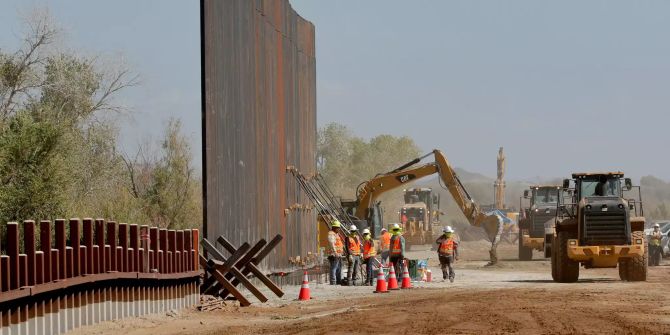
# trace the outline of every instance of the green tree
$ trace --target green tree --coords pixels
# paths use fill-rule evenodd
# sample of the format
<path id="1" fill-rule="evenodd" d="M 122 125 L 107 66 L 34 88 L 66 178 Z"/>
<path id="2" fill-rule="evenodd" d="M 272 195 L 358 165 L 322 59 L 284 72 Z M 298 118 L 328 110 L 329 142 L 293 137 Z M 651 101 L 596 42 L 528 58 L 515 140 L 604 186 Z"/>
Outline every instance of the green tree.
<path id="1" fill-rule="evenodd" d="M 353 182 L 350 169 L 350 158 L 353 152 L 353 146 L 352 142 L 354 138 L 351 131 L 343 125 L 335 123 L 331 123 L 319 129 L 317 135 L 317 169 L 329 183 L 334 190 L 341 191 L 350 187 Z"/>
<path id="2" fill-rule="evenodd" d="M 190 147 L 186 139 L 181 134 L 181 122 L 173 119 L 168 124 L 161 147 L 163 154 L 153 173 L 153 181 L 148 193 L 148 199 L 153 211 L 152 219 L 155 224 L 172 229 L 188 226 L 188 221 L 201 218 L 192 210 L 193 204 L 191 200 L 196 191 L 193 186 L 194 171 L 191 165 L 192 156 Z"/>
<path id="3" fill-rule="evenodd" d="M 0 222 L 13 221 L 31 217 L 50 218 L 65 214 L 64 181 L 65 177 L 58 165 L 58 147 L 63 134 L 59 128 L 49 123 L 41 122 L 36 122 L 26 113 L 18 113 L 11 118 L 0 134 L 0 181 L 2 185 L 0 189 Z"/>
<path id="4" fill-rule="evenodd" d="M 85 57 L 72 53 L 59 52 L 50 48 L 60 33 L 49 16 L 37 11 L 26 23 L 28 30 L 24 38 L 25 44 L 15 52 L 0 51 L 0 229 L 9 220 L 39 219 L 92 216 L 137 223 L 152 223 L 165 227 L 175 228 L 199 226 L 201 222 L 201 203 L 200 182 L 191 165 L 192 156 L 186 140 L 182 135 L 179 121 L 170 121 L 156 158 L 150 153 L 133 160 L 124 159 L 117 147 L 118 129 L 117 125 L 125 109 L 114 102 L 118 93 L 136 84 L 138 78 L 122 66 L 110 66 L 97 57 Z"/>
<path id="5" fill-rule="evenodd" d="M 318 130 L 317 153 L 317 168 L 336 195 L 340 195 L 344 198 L 353 198 L 359 184 L 372 178 L 377 174 L 388 172 L 413 159 L 420 155 L 420 150 L 411 138 L 405 136 L 379 135 L 367 141 L 362 138 L 354 136 L 346 126 L 335 123 L 331 123 Z M 378 199 L 384 203 L 386 220 L 397 221 L 396 211 L 402 204 L 402 189 L 388 192 Z"/>
<path id="6" fill-rule="evenodd" d="M 202 208 L 200 180 L 196 175 L 192 163 L 192 155 L 190 146 L 186 137 L 181 134 L 181 122 L 172 118 L 166 126 L 164 137 L 160 142 L 159 157 L 153 157 L 148 153 L 154 151 L 143 145 L 133 159 L 125 159 L 130 182 L 129 189 L 135 201 L 141 204 L 144 216 L 156 226 L 174 229 L 200 226 L 202 222 L 201 208 Z"/>

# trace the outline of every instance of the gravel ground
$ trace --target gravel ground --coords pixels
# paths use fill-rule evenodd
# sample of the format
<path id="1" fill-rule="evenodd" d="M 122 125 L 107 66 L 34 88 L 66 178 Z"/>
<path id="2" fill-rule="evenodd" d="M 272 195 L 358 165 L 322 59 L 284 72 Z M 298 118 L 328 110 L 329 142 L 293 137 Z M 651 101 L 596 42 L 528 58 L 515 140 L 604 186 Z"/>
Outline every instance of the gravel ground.
<path id="1" fill-rule="evenodd" d="M 297 334 L 404 333 L 429 334 L 445 332 L 459 334 L 506 333 L 525 334 L 548 333 L 552 334 L 597 333 L 622 334 L 670 334 L 670 317 L 669 288 L 670 266 L 664 262 L 661 267 L 650 268 L 649 281 L 636 283 L 620 282 L 616 269 L 600 269 L 582 270 L 579 283 L 563 284 L 551 282 L 549 261 L 542 259 L 524 262 L 516 260 L 516 246 L 503 244 L 499 249 L 500 264 L 490 267 L 486 266 L 488 244 L 484 242 L 464 242 L 461 249 L 461 260 L 456 265 L 457 277 L 454 283 L 444 282 L 440 279 L 430 283 L 414 283 L 414 289 L 398 291 L 387 294 L 374 294 L 371 286 L 344 287 L 310 283 L 312 300 L 307 302 L 297 301 L 299 286 L 284 286 L 285 297 L 273 298 L 265 305 L 254 300 L 251 307 L 241 308 L 234 302 L 228 302 L 215 311 L 201 312 L 194 309 L 153 316 L 104 323 L 76 330 L 72 334 L 231 334 Z M 437 278 L 440 273 L 434 251 L 427 246 L 414 248 L 408 258 L 429 258 L 429 266 Z"/>

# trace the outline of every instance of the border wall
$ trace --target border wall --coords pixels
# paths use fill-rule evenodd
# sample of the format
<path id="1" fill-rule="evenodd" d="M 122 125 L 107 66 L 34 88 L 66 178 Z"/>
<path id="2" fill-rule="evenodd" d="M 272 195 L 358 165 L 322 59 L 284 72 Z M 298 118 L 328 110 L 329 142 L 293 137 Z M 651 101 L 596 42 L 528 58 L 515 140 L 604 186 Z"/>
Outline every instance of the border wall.
<path id="1" fill-rule="evenodd" d="M 203 51 L 203 105 L 203 161 L 205 180 L 204 191 L 206 200 L 204 236 L 211 238 L 223 235 L 236 245 L 280 234 L 284 237 L 283 241 L 261 265 L 270 271 L 287 271 L 308 265 L 316 260 L 317 244 L 316 212 L 310 209 L 309 202 L 290 173 L 286 173 L 287 166 L 295 166 L 303 175 L 315 174 L 316 148 L 316 104 L 315 29 L 313 24 L 298 15 L 287 0 L 203 0 L 202 45 Z"/>

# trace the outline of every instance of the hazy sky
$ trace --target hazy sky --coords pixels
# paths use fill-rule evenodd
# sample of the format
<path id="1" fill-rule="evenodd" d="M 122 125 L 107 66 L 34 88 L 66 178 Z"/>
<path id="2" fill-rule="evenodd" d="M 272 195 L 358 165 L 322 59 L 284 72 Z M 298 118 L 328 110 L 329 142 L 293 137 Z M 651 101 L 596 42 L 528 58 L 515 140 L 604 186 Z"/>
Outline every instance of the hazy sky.
<path id="1" fill-rule="evenodd" d="M 382 133 L 412 136 L 424 151 L 441 148 L 456 166 L 494 177 L 497 148 L 504 145 L 508 160 L 507 171 L 509 179 L 528 179 L 536 176 L 563 177 L 576 170 L 621 170 L 635 177 L 651 174 L 670 180 L 670 158 L 667 149 L 670 118 L 670 2 L 662 1 L 364 1 L 291 0 L 296 11 L 316 25 L 318 114 L 319 125 L 334 121 L 350 126 L 358 136 L 370 137 Z M 143 85 L 125 93 L 122 99 L 138 113 L 132 124 L 125 126 L 123 144 L 132 147 L 140 130 L 158 134 L 168 116 L 182 117 L 199 158 L 200 124 L 198 1 L 53 1 L 47 2 L 57 20 L 65 26 L 70 45 L 90 53 L 124 54 L 129 64 L 142 75 Z M 17 9 L 26 8 L 30 1 L 5 1 L 0 16 L 0 32 L 18 31 Z M 12 46 L 14 35 L 5 33 L 0 34 L 0 46 Z"/>
<path id="2" fill-rule="evenodd" d="M 154 140 L 159 139 L 169 118 L 176 117 L 182 120 L 184 133 L 191 139 L 197 165 L 201 166 L 200 72 L 199 1 L 136 0 L 92 1 L 33 1 L 3 0 L 0 16 L 0 49 L 15 50 L 23 29 L 21 16 L 35 7 L 47 7 L 57 23 L 64 29 L 63 41 L 66 47 L 84 55 L 100 55 L 104 58 L 122 58 L 131 70 L 140 75 L 141 85 L 122 91 L 117 101 L 131 109 L 130 117 L 124 117 L 120 141 L 123 149 L 134 153 L 139 142 L 150 138 Z"/>
<path id="3" fill-rule="evenodd" d="M 670 179 L 669 134 L 670 104 L 670 2 L 653 1 L 430 1 L 331 1 L 293 0 L 294 8 L 316 25 L 318 96 L 319 123 L 335 121 L 350 125 L 357 134 L 368 136 L 380 133 L 405 134 L 412 136 L 423 149 L 441 148 L 455 165 L 489 175 L 495 175 L 495 158 L 499 146 L 504 146 L 508 158 L 507 175 L 516 179 L 537 176 L 565 176 L 575 170 L 621 169 L 635 176 L 651 174 Z"/>

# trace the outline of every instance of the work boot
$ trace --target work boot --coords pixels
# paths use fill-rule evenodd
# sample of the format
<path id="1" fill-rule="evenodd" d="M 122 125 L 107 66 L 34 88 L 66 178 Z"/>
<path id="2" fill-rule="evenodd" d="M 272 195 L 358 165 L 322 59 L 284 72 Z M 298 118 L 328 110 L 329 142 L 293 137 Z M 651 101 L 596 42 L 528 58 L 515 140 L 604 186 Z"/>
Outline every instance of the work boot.
<path id="1" fill-rule="evenodd" d="M 455 276 L 454 275 L 450 275 L 449 278 L 450 282 L 453 283 L 455 278 Z"/>

